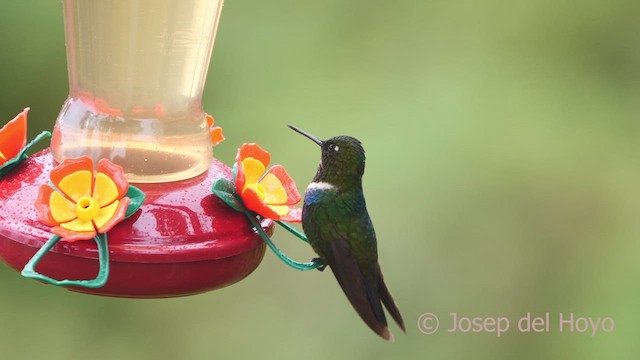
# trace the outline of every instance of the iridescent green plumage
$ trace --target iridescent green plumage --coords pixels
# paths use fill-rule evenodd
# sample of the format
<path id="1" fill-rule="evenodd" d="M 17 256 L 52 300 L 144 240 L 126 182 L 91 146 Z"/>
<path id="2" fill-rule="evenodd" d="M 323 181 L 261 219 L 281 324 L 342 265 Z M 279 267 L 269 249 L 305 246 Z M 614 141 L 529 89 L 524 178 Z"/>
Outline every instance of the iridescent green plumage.
<path id="1" fill-rule="evenodd" d="M 302 224 L 310 244 L 321 260 L 330 267 L 343 290 L 360 316 L 371 329 L 387 340 L 393 340 L 393 336 L 389 330 L 382 305 L 383 304 L 400 327 L 405 330 L 401 315 L 385 283 L 378 263 L 377 244 L 375 231 L 368 213 L 362 187 L 362 180 L 365 164 L 365 155 L 363 147 L 357 139 L 346 136 L 334 137 L 325 141 L 320 140 L 294 127 L 289 127 L 309 138 L 322 147 L 322 158 L 316 175 L 306 191 L 302 215 Z"/>

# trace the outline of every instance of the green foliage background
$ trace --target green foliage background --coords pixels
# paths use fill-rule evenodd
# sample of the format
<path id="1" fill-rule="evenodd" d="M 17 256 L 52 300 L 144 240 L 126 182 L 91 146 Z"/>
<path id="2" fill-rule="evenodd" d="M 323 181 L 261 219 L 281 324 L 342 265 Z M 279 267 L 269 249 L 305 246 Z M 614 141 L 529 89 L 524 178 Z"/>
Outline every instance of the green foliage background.
<path id="1" fill-rule="evenodd" d="M 637 359 L 639 355 L 640 195 L 640 81 L 639 2 L 622 0 L 602 1 L 364 1 L 227 0 L 223 12 L 203 103 L 224 129 L 228 140 L 216 149 L 216 156 L 229 165 L 242 142 L 257 142 L 269 150 L 276 161 L 285 165 L 303 190 L 314 174 L 320 154 L 317 147 L 285 128 L 292 123 L 322 138 L 345 133 L 362 139 L 368 156 L 364 185 L 370 211 L 378 234 L 381 266 L 409 327 L 406 337 L 395 328 L 396 344 L 383 343 L 360 322 L 329 272 L 296 273 L 267 252 L 262 264 L 248 279 L 223 290 L 185 298 L 158 300 L 127 300 L 80 295 L 25 279 L 6 266 L 0 266 L 0 356 L 4 359 L 195 359 L 242 358 L 319 359 L 459 359 Z M 30 136 L 52 127 L 68 90 L 62 16 L 59 0 L 3 0 L 0 9 L 0 118 L 8 120 L 30 105 Z M 451 311 L 468 316 L 510 316 L 512 330 L 500 338 L 488 333 L 448 333 Z M 559 333 L 557 317 L 559 313 L 615 319 L 613 333 Z M 529 312 L 539 316 L 551 312 L 550 333 L 522 334 L 513 329 L 515 319 Z M 281 230 L 274 238 L 293 258 L 305 260 L 313 256 L 311 250 Z M 415 326 L 419 315 L 431 311 L 441 318 L 441 330 L 433 336 L 422 335 Z"/>

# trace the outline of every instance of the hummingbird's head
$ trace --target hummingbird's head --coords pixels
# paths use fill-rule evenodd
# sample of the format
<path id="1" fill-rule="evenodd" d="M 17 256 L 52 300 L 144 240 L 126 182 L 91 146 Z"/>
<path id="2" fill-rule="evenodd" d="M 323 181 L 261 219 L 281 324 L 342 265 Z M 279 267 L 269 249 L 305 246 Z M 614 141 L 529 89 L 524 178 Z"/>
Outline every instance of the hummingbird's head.
<path id="1" fill-rule="evenodd" d="M 364 172 L 365 164 L 365 152 L 359 140 L 349 136 L 338 136 L 325 140 L 321 140 L 293 126 L 288 127 L 310 139 L 321 147 L 321 161 L 315 181 L 325 181 L 331 184 L 336 185 L 357 180 L 359 182 Z"/>

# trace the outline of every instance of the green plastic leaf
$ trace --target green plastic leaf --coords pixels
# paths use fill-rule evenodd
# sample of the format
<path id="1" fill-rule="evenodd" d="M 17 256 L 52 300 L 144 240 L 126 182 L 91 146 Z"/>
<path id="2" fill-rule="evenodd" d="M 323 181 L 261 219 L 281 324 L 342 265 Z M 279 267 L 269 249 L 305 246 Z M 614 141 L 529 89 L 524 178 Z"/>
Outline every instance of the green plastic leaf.
<path id="1" fill-rule="evenodd" d="M 130 201 L 126 211 L 125 218 L 127 218 L 134 214 L 142 205 L 146 197 L 145 193 L 136 187 L 131 185 L 130 184 L 127 192 L 125 196 L 129 197 Z"/>
<path id="2" fill-rule="evenodd" d="M 212 192 L 216 195 L 228 205 L 235 210 L 243 213 L 246 209 L 240 198 L 236 192 L 235 185 L 229 180 L 225 178 L 218 178 L 214 183 L 212 188 Z"/>
<path id="3" fill-rule="evenodd" d="M 212 190 L 225 192 L 231 194 L 235 194 L 236 192 L 235 185 L 229 180 L 225 178 L 218 178 L 214 183 Z"/>
<path id="4" fill-rule="evenodd" d="M 4 177 L 8 173 L 12 170 L 20 163 L 28 158 L 27 151 L 34 146 L 43 139 L 46 138 L 51 137 L 51 133 L 47 131 L 44 131 L 37 136 L 28 144 L 14 157 L 5 162 L 0 168 L 0 178 Z"/>

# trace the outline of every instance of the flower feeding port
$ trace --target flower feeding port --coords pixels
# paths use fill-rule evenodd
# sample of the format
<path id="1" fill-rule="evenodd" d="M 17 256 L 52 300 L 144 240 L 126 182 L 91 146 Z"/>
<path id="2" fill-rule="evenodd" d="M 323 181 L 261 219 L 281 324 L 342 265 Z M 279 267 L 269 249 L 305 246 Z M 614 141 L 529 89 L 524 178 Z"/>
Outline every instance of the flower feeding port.
<path id="1" fill-rule="evenodd" d="M 221 181 L 232 183 L 235 179 L 233 170 L 213 157 L 212 147 L 223 139 L 221 131 L 202 108 L 201 99 L 223 0 L 168 0 L 140 1 L 120 0 L 63 0 L 70 90 L 53 130 L 50 148 L 28 158 L 23 153 L 30 147 L 22 138 L 27 130 L 8 123 L 5 138 L 13 138 L 23 154 L 3 154 L 0 171 L 0 256 L 5 263 L 29 277 L 66 287 L 70 290 L 106 296 L 151 298 L 190 295 L 220 288 L 235 283 L 250 274 L 261 263 L 266 247 L 262 239 L 273 232 L 274 221 L 234 209 L 224 198 L 224 194 L 234 194 L 223 189 L 218 196 L 212 192 L 212 186 Z M 69 167 L 67 160 L 81 158 L 94 167 Z M 134 201 L 138 190 L 145 198 L 134 208 L 124 206 Z M 99 162 L 109 160 L 108 170 L 101 172 Z M 119 185 L 119 170 L 129 185 Z M 303 269 L 318 267 L 312 263 Z"/>

